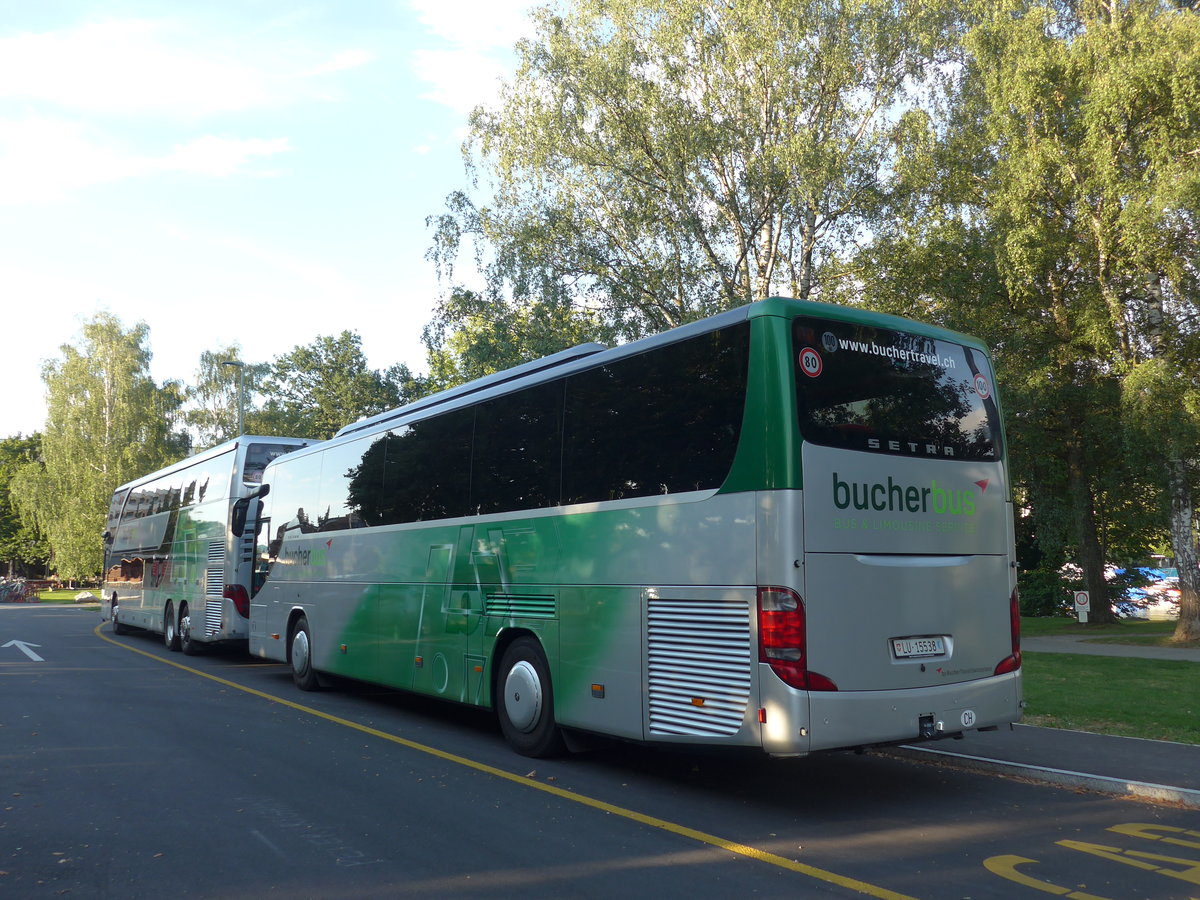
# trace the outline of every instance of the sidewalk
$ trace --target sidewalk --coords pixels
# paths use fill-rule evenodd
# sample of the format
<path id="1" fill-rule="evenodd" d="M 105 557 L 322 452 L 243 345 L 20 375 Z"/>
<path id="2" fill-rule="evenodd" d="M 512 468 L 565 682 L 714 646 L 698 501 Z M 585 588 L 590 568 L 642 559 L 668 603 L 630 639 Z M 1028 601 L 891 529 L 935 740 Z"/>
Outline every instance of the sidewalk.
<path id="1" fill-rule="evenodd" d="M 1037 637 L 1022 637 L 1021 644 L 1022 650 L 1028 652 L 1051 652 L 1156 659 L 1167 659 L 1200 662 L 1200 648 L 1180 648 L 1096 642 L 1097 639 L 1086 635 L 1071 635 L 1069 636 Z"/>
<path id="2" fill-rule="evenodd" d="M 995 732 L 971 732 L 962 739 L 904 746 L 897 751 L 908 757 L 1115 795 L 1177 803 L 1200 810 L 1200 745 L 1128 738 L 1018 724 Z M 1022 650 L 1029 652 L 1058 652 L 1192 661 L 1200 664 L 1200 649 L 1189 649 L 1089 643 L 1087 636 L 1022 638 Z M 1200 668 L 1197 669 L 1197 689 L 1200 693 Z"/>

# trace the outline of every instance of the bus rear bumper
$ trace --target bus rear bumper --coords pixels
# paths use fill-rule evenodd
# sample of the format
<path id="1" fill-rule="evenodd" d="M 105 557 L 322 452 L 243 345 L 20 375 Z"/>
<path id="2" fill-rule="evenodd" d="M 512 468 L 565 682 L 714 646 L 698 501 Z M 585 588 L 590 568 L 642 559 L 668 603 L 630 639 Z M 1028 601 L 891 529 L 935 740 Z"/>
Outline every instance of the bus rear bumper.
<path id="1" fill-rule="evenodd" d="M 1010 724 L 1021 719 L 1021 685 L 1019 672 L 974 681 L 917 689 L 869 692 L 810 692 L 810 751 L 869 745 L 903 743 L 942 738 L 962 732 Z"/>
<path id="2" fill-rule="evenodd" d="M 996 727 L 1020 720 L 1022 699 L 1020 672 L 973 681 L 913 689 L 873 691 L 798 692 L 777 682 L 762 693 L 766 712 L 762 735 L 764 751 L 776 756 L 799 755 L 817 751 L 914 742 L 942 738 L 967 731 Z M 803 715 L 801 698 L 807 698 L 807 716 Z"/>

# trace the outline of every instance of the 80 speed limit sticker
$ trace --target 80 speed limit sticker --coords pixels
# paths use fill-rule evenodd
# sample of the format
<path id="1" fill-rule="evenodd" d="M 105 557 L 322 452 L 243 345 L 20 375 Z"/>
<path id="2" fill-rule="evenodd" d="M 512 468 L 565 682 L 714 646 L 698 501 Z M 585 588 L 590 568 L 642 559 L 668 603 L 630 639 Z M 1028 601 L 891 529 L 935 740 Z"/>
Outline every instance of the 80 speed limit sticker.
<path id="1" fill-rule="evenodd" d="M 815 378 L 821 374 L 823 367 L 823 362 L 819 353 L 814 349 L 810 347 L 806 347 L 801 352 L 799 356 L 799 362 L 800 368 L 807 376 Z"/>

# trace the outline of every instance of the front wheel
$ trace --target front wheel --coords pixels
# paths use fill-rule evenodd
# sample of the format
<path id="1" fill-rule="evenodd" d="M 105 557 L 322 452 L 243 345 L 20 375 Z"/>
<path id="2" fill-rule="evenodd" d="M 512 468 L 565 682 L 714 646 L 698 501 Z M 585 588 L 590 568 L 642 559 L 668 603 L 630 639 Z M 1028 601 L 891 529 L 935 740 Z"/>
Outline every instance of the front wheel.
<path id="1" fill-rule="evenodd" d="M 117 595 L 114 593 L 111 603 L 111 612 L 112 630 L 115 635 L 126 635 L 129 631 L 128 627 L 120 623 L 119 618 L 119 605 Z"/>
<path id="2" fill-rule="evenodd" d="M 294 682 L 302 691 L 316 691 L 320 689 L 319 679 L 313 666 L 311 630 L 306 618 L 302 615 L 297 621 L 293 630 L 289 650 L 289 657 Z"/>
<path id="3" fill-rule="evenodd" d="M 561 753 L 565 746 L 562 735 L 555 721 L 553 711 L 553 693 L 548 663 L 538 641 L 531 636 L 523 636 L 514 641 L 504 653 L 499 671 L 496 708 L 502 733 L 513 749 L 524 756 L 547 757 Z"/>

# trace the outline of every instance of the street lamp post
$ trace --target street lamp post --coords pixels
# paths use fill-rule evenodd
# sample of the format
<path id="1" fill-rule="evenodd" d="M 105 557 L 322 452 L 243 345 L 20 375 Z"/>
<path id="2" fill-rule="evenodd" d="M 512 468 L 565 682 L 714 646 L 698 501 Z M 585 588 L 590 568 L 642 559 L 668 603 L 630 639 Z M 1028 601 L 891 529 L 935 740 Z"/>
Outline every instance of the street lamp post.
<path id="1" fill-rule="evenodd" d="M 241 361 L 225 361 L 220 364 L 223 366 L 232 366 L 238 368 L 238 424 L 237 433 L 239 437 L 244 431 L 244 375 L 245 363 Z"/>

